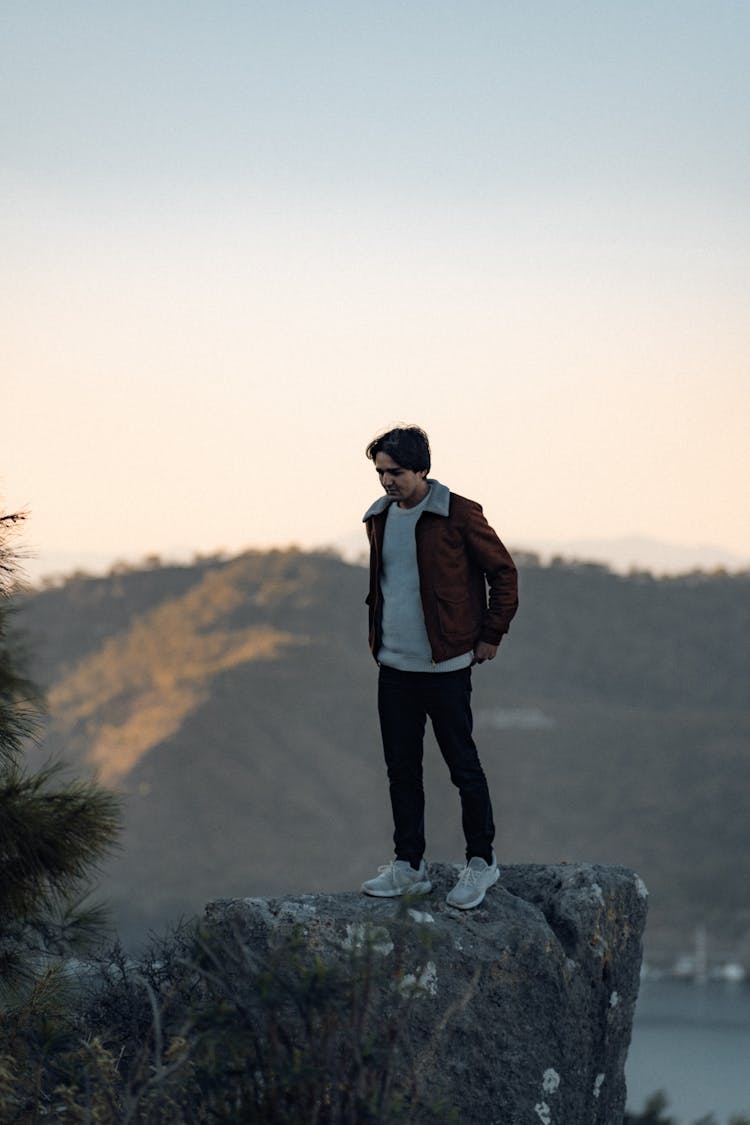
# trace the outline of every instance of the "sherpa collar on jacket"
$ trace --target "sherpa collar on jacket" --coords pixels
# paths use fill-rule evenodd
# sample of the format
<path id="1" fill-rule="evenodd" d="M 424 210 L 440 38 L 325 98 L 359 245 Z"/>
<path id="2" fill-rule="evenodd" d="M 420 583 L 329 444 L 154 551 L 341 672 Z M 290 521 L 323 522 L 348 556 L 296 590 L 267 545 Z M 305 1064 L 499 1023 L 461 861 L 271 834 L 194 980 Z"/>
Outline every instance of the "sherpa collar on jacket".
<path id="1" fill-rule="evenodd" d="M 423 510 L 445 517 L 449 516 L 450 504 L 450 489 L 435 479 L 427 478 L 426 483 L 431 487 Z M 392 503 L 396 502 L 394 498 L 383 495 L 374 502 L 362 518 L 363 522 L 384 512 Z"/>

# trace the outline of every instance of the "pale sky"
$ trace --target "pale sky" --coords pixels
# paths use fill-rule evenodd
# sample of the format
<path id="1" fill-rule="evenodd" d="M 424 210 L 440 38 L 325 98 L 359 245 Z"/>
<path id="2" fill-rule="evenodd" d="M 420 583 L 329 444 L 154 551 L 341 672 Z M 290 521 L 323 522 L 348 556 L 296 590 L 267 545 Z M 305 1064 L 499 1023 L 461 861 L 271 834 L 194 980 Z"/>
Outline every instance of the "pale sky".
<path id="1" fill-rule="evenodd" d="M 397 422 L 418 422 L 431 434 L 434 476 L 476 500 L 509 546 L 640 535 L 687 546 L 713 544 L 750 563 L 750 336 L 750 6 L 742 0 L 479 1 L 475 0 L 253 0 L 95 3 L 19 0 L 0 6 L 1 223 L 0 297 L 3 424 L 0 490 L 5 507 L 31 509 L 27 538 L 42 570 L 96 560 L 350 541 L 379 486 L 363 449 L 372 435 Z"/>

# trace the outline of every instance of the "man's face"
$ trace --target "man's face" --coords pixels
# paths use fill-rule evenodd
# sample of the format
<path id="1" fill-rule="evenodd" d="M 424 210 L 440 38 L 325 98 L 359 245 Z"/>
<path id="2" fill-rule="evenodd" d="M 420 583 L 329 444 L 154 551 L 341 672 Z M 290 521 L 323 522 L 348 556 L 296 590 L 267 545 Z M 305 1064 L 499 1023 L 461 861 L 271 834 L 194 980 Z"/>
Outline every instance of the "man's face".
<path id="1" fill-rule="evenodd" d="M 389 455 L 379 451 L 375 456 L 374 463 L 382 485 L 388 495 L 394 498 L 402 508 L 410 508 L 419 503 L 427 493 L 428 487 L 425 480 L 427 470 L 414 471 L 400 466 Z"/>

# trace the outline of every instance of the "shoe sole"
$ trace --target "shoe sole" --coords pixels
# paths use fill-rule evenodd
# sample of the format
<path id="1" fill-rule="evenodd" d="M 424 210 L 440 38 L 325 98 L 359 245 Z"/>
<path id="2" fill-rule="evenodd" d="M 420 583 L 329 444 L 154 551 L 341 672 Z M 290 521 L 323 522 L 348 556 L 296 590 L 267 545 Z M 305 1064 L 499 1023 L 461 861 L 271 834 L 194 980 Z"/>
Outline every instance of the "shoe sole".
<path id="1" fill-rule="evenodd" d="M 398 897 L 405 895 L 427 895 L 432 889 L 432 884 L 428 881 L 417 883 L 407 887 L 390 891 L 385 891 L 370 889 L 363 884 L 361 888 L 362 893 L 375 897 L 383 897 L 385 898 Z"/>
<path id="2" fill-rule="evenodd" d="M 458 903 L 451 901 L 450 893 L 446 898 L 446 903 L 453 908 L 465 910 L 472 909 L 481 904 L 485 897 L 487 891 L 498 881 L 500 873 L 498 869 L 491 881 L 480 894 L 479 897 L 467 903 Z"/>

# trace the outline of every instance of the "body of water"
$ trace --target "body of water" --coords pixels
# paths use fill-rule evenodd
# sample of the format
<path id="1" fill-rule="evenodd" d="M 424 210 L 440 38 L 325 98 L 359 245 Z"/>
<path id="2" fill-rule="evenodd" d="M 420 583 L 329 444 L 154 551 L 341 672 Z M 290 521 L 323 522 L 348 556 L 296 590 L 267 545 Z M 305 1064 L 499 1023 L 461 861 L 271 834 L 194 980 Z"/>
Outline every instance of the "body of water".
<path id="1" fill-rule="evenodd" d="M 721 1125 L 725 1125 L 730 1115 L 743 1113 L 750 1119 L 750 985 L 722 983 L 695 984 L 681 981 L 643 981 L 640 991 L 632 1041 L 626 1069 L 629 1111 L 640 1112 L 647 1097 L 661 1088 L 669 1099 L 669 1111 L 681 1125 L 689 1125 L 702 1116 L 713 1112 Z"/>

